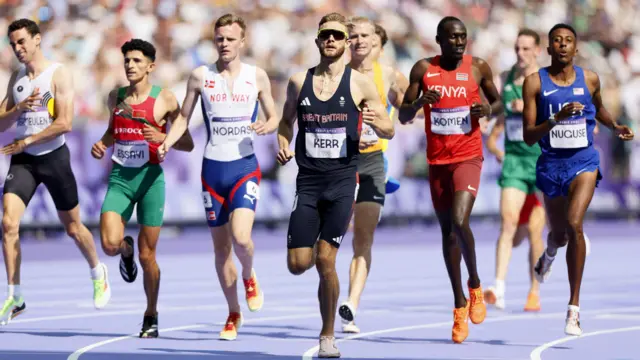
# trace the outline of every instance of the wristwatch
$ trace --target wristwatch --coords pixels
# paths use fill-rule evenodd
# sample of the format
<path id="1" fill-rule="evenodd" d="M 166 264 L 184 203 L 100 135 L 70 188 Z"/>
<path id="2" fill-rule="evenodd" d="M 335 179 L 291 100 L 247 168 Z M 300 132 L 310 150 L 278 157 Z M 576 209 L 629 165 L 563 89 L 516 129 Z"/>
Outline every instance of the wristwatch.
<path id="1" fill-rule="evenodd" d="M 557 122 L 555 118 L 555 114 L 552 114 L 548 119 L 548 121 L 551 126 L 552 127 L 556 126 Z"/>

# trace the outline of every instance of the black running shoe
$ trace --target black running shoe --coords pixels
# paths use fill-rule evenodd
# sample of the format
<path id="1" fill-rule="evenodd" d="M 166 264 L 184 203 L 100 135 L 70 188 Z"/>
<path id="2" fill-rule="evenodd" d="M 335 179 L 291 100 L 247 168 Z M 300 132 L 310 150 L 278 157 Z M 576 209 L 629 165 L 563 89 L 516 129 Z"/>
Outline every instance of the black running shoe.
<path id="1" fill-rule="evenodd" d="M 159 333 L 158 332 L 158 316 L 157 314 L 153 316 L 147 315 L 144 316 L 142 329 L 139 335 L 140 338 L 157 338 Z"/>
<path id="2" fill-rule="evenodd" d="M 120 265 L 119 267 L 120 273 L 124 281 L 131 283 L 135 281 L 138 273 L 137 266 L 135 260 L 134 239 L 130 236 L 125 236 L 124 240 L 132 249 L 132 253 L 129 257 L 125 257 L 121 255 Z"/>

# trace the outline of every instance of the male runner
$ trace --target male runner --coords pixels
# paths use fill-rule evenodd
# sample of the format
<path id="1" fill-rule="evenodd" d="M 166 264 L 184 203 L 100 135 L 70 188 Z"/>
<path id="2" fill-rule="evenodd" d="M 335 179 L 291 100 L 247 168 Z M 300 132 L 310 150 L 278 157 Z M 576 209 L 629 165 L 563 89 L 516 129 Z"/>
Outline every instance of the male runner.
<path id="1" fill-rule="evenodd" d="M 462 21 L 454 17 L 445 17 L 438 23 L 436 40 L 440 46 L 442 55 L 417 61 L 410 72 L 410 85 L 406 93 L 399 115 L 399 120 L 403 123 L 410 121 L 419 108 L 423 107 L 426 119 L 427 155 L 429 166 L 429 178 L 432 200 L 442 231 L 443 253 L 454 295 L 455 306 L 452 339 L 457 343 L 464 341 L 468 335 L 468 317 L 475 325 L 483 322 L 486 312 L 480 280 L 477 272 L 474 237 L 469 224 L 469 219 L 478 189 L 483 159 L 482 140 L 479 123 L 480 118 L 494 114 L 499 115 L 502 111 L 502 103 L 494 83 L 491 69 L 484 60 L 464 54 L 467 42 L 467 30 Z M 469 302 L 465 297 L 462 285 L 460 264 L 462 252 L 468 271 Z M 491 104 L 482 104 L 479 91 L 480 87 Z"/>
<path id="2" fill-rule="evenodd" d="M 225 14 L 215 22 L 214 39 L 219 56 L 215 64 L 196 68 L 190 76 L 181 114 L 171 128 L 160 152 L 165 153 L 184 132 L 199 97 L 202 103 L 203 114 L 208 133 L 208 140 L 205 147 L 202 171 L 203 195 L 206 218 L 211 229 L 214 245 L 216 270 L 229 307 L 229 315 L 219 338 L 226 340 L 234 340 L 243 322 L 237 292 L 237 272 L 232 257 L 232 246 L 242 266 L 242 277 L 245 289 L 245 297 L 250 311 L 254 312 L 263 308 L 264 296 L 253 268 L 254 247 L 251 235 L 259 193 L 261 173 L 253 148 L 253 132 L 262 136 L 276 131 L 279 121 L 277 117 L 269 79 L 265 71 L 258 67 L 242 62 L 239 53 L 244 46 L 246 25 L 243 19 L 231 14 Z M 267 122 L 256 122 L 258 113 L 258 100 L 266 117 Z"/>
<path id="3" fill-rule="evenodd" d="M 593 131 L 597 120 L 613 131 L 624 141 L 632 140 L 635 134 L 626 126 L 617 124 L 602 103 L 599 75 L 593 72 L 574 65 L 573 60 L 577 52 L 577 38 L 575 30 L 568 24 L 557 24 L 548 32 L 549 42 L 548 52 L 551 57 L 551 65 L 526 77 L 523 87 L 524 113 L 524 140 L 528 145 L 540 144 L 542 153 L 536 165 L 537 187 L 545 194 L 545 204 L 550 224 L 550 232 L 547 238 L 547 247 L 534 268 L 538 281 L 543 282 L 549 277 L 558 248 L 568 245 L 566 257 L 570 287 L 570 297 L 566 319 L 565 334 L 578 336 L 582 334 L 579 318 L 579 297 L 586 252 L 583 229 L 583 219 L 598 183 L 602 178 L 599 165 L 599 154 L 593 145 Z"/>
<path id="4" fill-rule="evenodd" d="M 484 295 L 487 303 L 493 304 L 499 309 L 505 309 L 505 281 L 512 249 L 515 245 L 514 237 L 518 228 L 519 217 L 524 211 L 524 204 L 528 201 L 537 201 L 535 181 L 535 165 L 541 152 L 538 145 L 529 146 L 523 141 L 522 100 L 522 85 L 526 76 L 539 70 L 537 59 L 540 53 L 540 36 L 532 29 L 522 29 L 518 35 L 514 46 L 518 61 L 511 69 L 501 74 L 502 82 L 502 98 L 505 114 L 498 118 L 487 140 L 487 148 L 502 164 L 502 171 L 498 183 L 502 189 L 500 206 L 501 216 L 501 229 L 496 248 L 496 274 L 495 285 L 488 288 Z M 530 244 L 530 253 L 531 285 L 524 309 L 526 311 L 540 311 L 539 285 L 533 274 L 533 267 L 543 250 L 542 233 L 545 222 L 545 211 L 534 211 L 532 215 L 529 240 Z M 505 128 L 504 152 L 497 148 L 497 139 Z"/>
<path id="5" fill-rule="evenodd" d="M 163 171 L 157 155 L 157 148 L 164 139 L 167 125 L 179 114 L 180 107 L 174 94 L 170 91 L 151 84 L 149 80 L 150 73 L 155 69 L 156 48 L 144 40 L 134 39 L 125 43 L 121 48 L 124 59 L 124 66 L 129 86 L 115 89 L 109 93 L 108 106 L 111 114 L 108 128 L 100 140 L 93 145 L 90 153 L 97 159 L 102 159 L 109 147 L 114 146 L 112 157 L 113 165 L 109 179 L 108 189 L 101 210 L 100 226 L 102 246 L 105 253 L 110 256 L 121 255 L 120 272 L 125 281 L 131 283 L 137 278 L 137 267 L 134 257 L 133 237 L 124 235 L 125 224 L 129 221 L 135 205 L 137 212 L 137 221 L 140 226 L 138 238 L 139 256 L 144 276 L 144 287 L 147 300 L 140 337 L 149 338 L 158 337 L 158 320 L 157 305 L 160 277 L 160 271 L 156 261 L 156 247 L 162 226 L 165 203 L 165 184 Z M 194 145 L 188 131 L 174 147 L 179 150 L 192 152 Z"/>
<path id="6" fill-rule="evenodd" d="M 295 146 L 295 155 L 299 169 L 296 186 L 296 194 L 288 228 L 287 259 L 289 271 L 295 275 L 301 275 L 315 264 L 320 278 L 318 294 L 323 325 L 320 334 L 320 346 L 318 356 L 322 358 L 340 357 L 340 353 L 335 345 L 334 328 L 335 313 L 339 296 L 339 283 L 335 267 L 336 255 L 351 218 L 355 198 L 358 193 L 358 150 L 362 123 L 369 125 L 380 138 L 391 139 L 394 135 L 393 125 L 381 102 L 374 82 L 367 76 L 345 65 L 343 54 L 349 42 L 345 17 L 337 13 L 331 13 L 320 19 L 316 42 L 321 59 L 318 65 L 306 71 L 296 73 L 289 80 L 285 104 L 278 134 L 279 148 L 277 159 L 280 164 L 285 164 L 295 156 L 289 149 L 293 136 L 293 124 L 298 121 L 298 130 Z M 314 245 L 318 253 L 314 257 Z"/>
<path id="7" fill-rule="evenodd" d="M 371 127 L 365 124 L 362 129 L 360 154 L 358 162 L 359 190 L 357 195 L 354 216 L 353 258 L 351 263 L 349 277 L 349 298 L 339 306 L 339 313 L 342 318 L 342 332 L 353 333 L 359 332 L 354 319 L 371 265 L 372 256 L 371 251 L 375 230 L 380 219 L 385 197 L 385 164 L 383 154 L 388 145 L 388 140 L 379 138 Z M 392 107 L 400 108 L 405 89 L 397 79 L 397 72 L 391 66 L 380 64 L 377 57 L 372 57 L 372 51 L 375 33 L 375 24 L 366 17 L 353 17 L 348 25 L 351 55 L 350 67 L 372 79 L 376 86 L 379 98 L 388 113 Z M 379 50 L 375 55 L 380 55 Z"/>
<path id="8" fill-rule="evenodd" d="M 376 61 L 378 61 L 384 52 L 384 47 L 388 41 L 388 37 L 385 29 L 380 25 L 376 23 L 375 26 L 375 33 L 373 37 L 372 48 L 370 55 L 370 57 Z M 383 153 L 385 169 L 385 194 L 392 194 L 400 188 L 400 183 L 398 179 L 388 175 L 388 161 L 387 156 Z M 404 91 L 408 87 L 409 81 L 399 70 L 395 69 L 396 81 L 400 88 Z M 387 108 L 389 115 L 393 122 L 396 108 L 389 103 Z M 402 99 L 404 96 L 404 92 L 399 98 Z"/>
<path id="9" fill-rule="evenodd" d="M 7 31 L 11 46 L 22 67 L 12 74 L 5 97 L 0 105 L 0 131 L 6 131 L 16 122 L 16 137 L 14 142 L 0 149 L 0 153 L 11 156 L 11 164 L 4 184 L 2 225 L 3 250 L 8 286 L 8 296 L 0 311 L 0 325 L 4 325 L 27 308 L 20 289 L 21 250 L 19 240 L 19 223 L 39 184 L 43 183 L 51 195 L 66 233 L 73 239 L 89 264 L 93 287 L 93 300 L 95 308 L 100 309 L 106 306 L 111 296 L 107 267 L 98 260 L 92 233 L 81 223 L 76 180 L 71 166 L 69 149 L 66 144 L 64 134 L 72 130 L 74 92 L 71 71 L 64 65 L 46 59 L 41 48 L 41 33 L 37 23 L 27 19 L 20 19 L 11 23 Z"/>

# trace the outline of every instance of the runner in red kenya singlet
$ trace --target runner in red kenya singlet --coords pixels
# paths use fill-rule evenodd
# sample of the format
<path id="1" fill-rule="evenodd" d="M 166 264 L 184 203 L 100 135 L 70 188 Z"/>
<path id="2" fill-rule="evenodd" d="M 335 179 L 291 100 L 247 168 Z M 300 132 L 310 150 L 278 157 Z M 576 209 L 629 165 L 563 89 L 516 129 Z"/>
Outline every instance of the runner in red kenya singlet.
<path id="1" fill-rule="evenodd" d="M 468 335 L 468 317 L 475 325 L 483 322 L 486 312 L 480 280 L 477 273 L 475 253 L 475 241 L 469 225 L 469 218 L 479 186 L 483 157 L 479 118 L 502 112 L 502 104 L 493 80 L 491 69 L 484 60 L 464 54 L 467 41 L 467 32 L 463 23 L 455 17 L 446 17 L 438 24 L 436 40 L 441 48 L 442 55 L 418 61 L 411 70 L 409 87 L 405 94 L 399 117 L 401 124 L 411 121 L 420 107 L 424 108 L 427 140 L 427 158 L 429 165 L 429 179 L 433 204 L 440 224 L 443 240 L 443 254 L 452 286 L 455 304 L 452 340 L 457 343 L 464 341 Z M 469 302 L 465 296 L 462 285 L 460 263 L 463 254 L 469 275 Z M 483 104 L 479 92 L 480 87 L 491 104 Z"/>

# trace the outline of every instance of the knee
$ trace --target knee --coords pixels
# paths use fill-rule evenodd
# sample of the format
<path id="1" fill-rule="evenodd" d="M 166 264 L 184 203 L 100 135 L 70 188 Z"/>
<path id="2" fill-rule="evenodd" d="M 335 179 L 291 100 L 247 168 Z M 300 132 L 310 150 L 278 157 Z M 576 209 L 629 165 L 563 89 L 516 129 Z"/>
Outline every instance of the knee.
<path id="1" fill-rule="evenodd" d="M 571 218 L 569 219 L 568 228 L 568 234 L 573 236 L 571 237 L 577 237 L 582 234 L 583 234 L 583 223 L 582 219 L 578 218 Z"/>
<path id="2" fill-rule="evenodd" d="M 519 214 L 515 213 L 511 211 L 504 211 L 501 217 L 502 222 L 501 227 L 503 232 L 515 233 L 517 231 L 519 219 Z"/>
<path id="3" fill-rule="evenodd" d="M 309 268 L 308 264 L 303 264 L 300 262 L 293 260 L 289 260 L 288 263 L 288 269 L 291 274 L 296 275 L 300 275 L 307 271 Z"/>
<path id="4" fill-rule="evenodd" d="M 3 239 L 6 244 L 7 240 L 7 235 L 11 236 L 13 235 L 17 235 L 19 230 L 19 220 L 14 218 L 10 216 L 5 213 L 2 219 L 3 232 L 5 236 L 3 236 Z"/>
<path id="5" fill-rule="evenodd" d="M 67 235 L 75 240 L 79 240 L 79 236 L 81 231 L 82 224 L 73 221 L 71 222 L 65 226 L 65 230 Z"/>
<path id="6" fill-rule="evenodd" d="M 140 263 L 143 268 L 146 268 L 155 264 L 156 260 L 156 258 L 155 249 L 143 248 L 141 248 L 139 252 L 139 259 Z"/>
<path id="7" fill-rule="evenodd" d="M 469 225 L 469 221 L 462 215 L 456 215 L 452 217 L 452 226 L 454 231 L 458 233 L 463 230 L 467 228 Z"/>
<path id="8" fill-rule="evenodd" d="M 236 247 L 238 247 L 246 251 L 250 250 L 253 246 L 250 233 L 242 232 L 237 232 L 233 234 L 233 236 L 234 242 Z"/>
<path id="9" fill-rule="evenodd" d="M 320 253 L 316 258 L 316 266 L 319 273 L 321 277 L 325 277 L 331 273 L 335 272 L 335 257 L 330 254 L 324 253 Z"/>
<path id="10" fill-rule="evenodd" d="M 114 244 L 114 243 L 104 239 L 101 242 L 103 252 L 108 256 L 115 256 L 119 254 L 120 246 Z"/>

